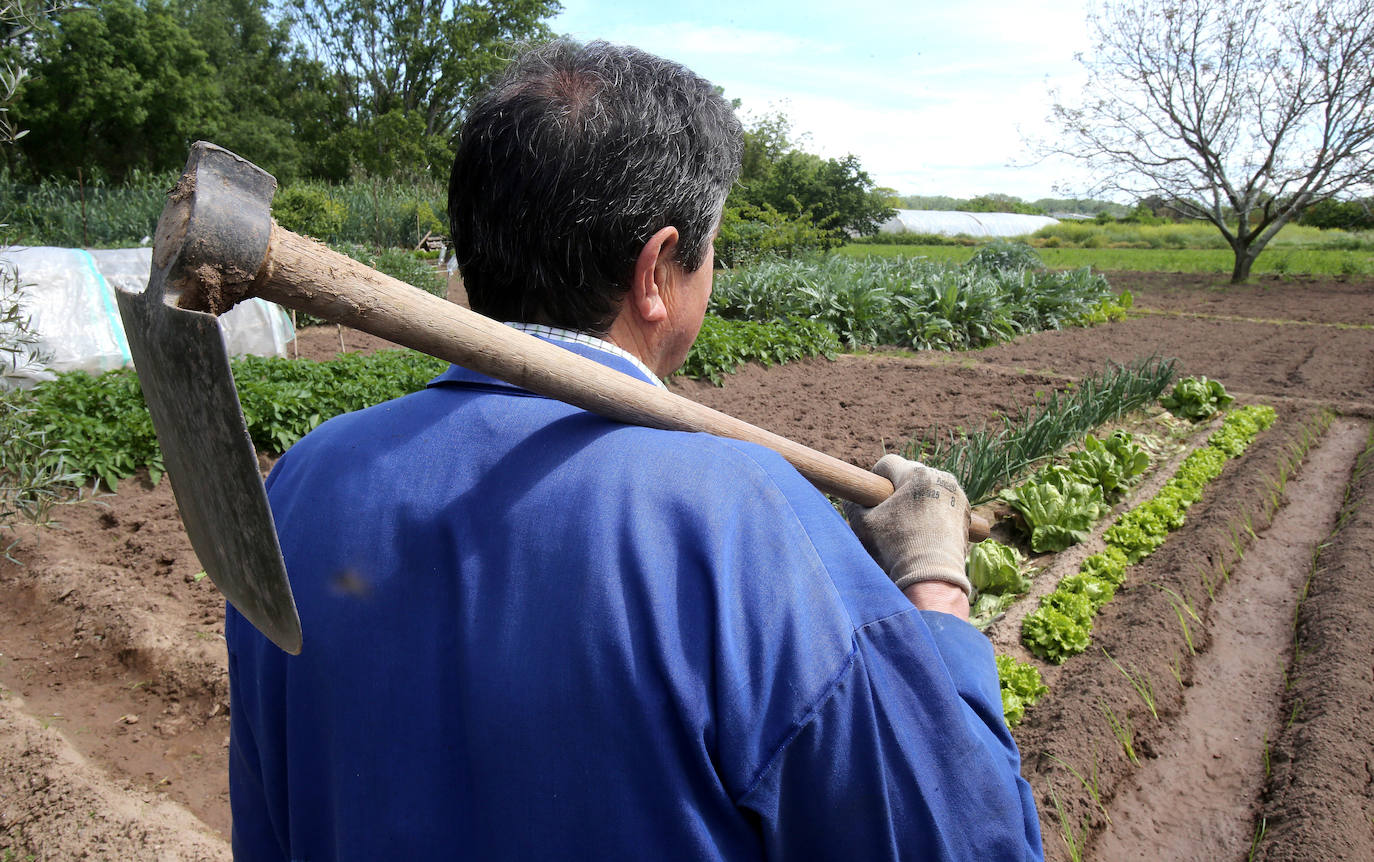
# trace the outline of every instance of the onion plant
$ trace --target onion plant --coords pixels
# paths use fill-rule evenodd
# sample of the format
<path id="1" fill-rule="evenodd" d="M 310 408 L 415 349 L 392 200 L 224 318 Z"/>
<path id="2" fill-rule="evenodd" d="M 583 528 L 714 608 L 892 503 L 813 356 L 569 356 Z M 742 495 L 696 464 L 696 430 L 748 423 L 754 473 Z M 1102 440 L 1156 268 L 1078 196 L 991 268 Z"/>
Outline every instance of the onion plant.
<path id="1" fill-rule="evenodd" d="M 950 473 L 960 480 L 969 498 L 975 505 L 991 498 L 994 488 L 1013 480 L 1100 425 L 1154 401 L 1169 384 L 1175 374 L 1175 360 L 1150 357 L 1125 366 L 1113 364 L 1102 374 L 1082 379 L 1064 392 L 1054 391 L 1018 413 L 1001 417 L 999 425 L 959 437 L 952 432 L 945 437 L 911 438 L 901 454 Z"/>

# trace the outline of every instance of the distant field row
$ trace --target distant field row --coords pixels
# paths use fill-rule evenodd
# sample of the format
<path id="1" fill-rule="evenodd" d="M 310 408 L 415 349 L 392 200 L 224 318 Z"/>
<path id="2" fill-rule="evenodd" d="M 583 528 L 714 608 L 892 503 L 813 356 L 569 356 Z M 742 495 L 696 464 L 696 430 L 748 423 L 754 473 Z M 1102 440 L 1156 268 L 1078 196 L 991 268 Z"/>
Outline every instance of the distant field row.
<path id="1" fill-rule="evenodd" d="M 1047 267 L 1054 269 L 1071 269 L 1089 267 L 1098 270 L 1231 273 L 1234 263 L 1234 255 L 1227 249 L 1054 248 L 1043 247 L 1035 250 Z M 1259 256 L 1252 271 L 1256 274 L 1374 275 L 1374 256 L 1367 251 L 1276 247 L 1268 249 Z M 952 246 L 850 244 L 839 249 L 837 253 L 860 258 L 869 256 L 890 257 L 925 257 L 936 261 L 965 262 L 972 256 L 976 247 Z"/>

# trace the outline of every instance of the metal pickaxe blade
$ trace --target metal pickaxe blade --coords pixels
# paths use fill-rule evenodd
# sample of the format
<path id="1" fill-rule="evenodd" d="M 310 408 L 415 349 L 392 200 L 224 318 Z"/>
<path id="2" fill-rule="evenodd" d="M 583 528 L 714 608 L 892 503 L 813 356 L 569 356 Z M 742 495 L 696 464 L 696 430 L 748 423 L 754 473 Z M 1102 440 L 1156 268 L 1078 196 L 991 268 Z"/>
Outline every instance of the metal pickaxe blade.
<path id="1" fill-rule="evenodd" d="M 672 430 L 701 431 L 756 443 L 778 451 L 820 490 L 871 507 L 891 495 L 893 485 L 884 478 L 520 332 L 385 275 L 275 224 L 269 215 L 275 180 L 260 168 L 213 144 L 198 141 L 158 223 L 149 285 L 141 294 L 119 293 L 119 303 L 131 349 L 190 540 L 213 582 L 247 619 L 285 651 L 298 653 L 302 642 L 299 622 L 253 450 L 215 318 L 240 300 L 256 296 L 354 328 L 619 421 Z M 975 515 L 969 533 L 975 541 L 987 537 L 988 523 Z"/>
<path id="2" fill-rule="evenodd" d="M 227 278 L 252 278 L 266 255 L 271 234 L 270 202 L 277 183 L 271 175 L 221 149 L 198 145 L 192 151 L 181 181 L 171 194 L 158 226 L 148 286 L 142 293 L 118 291 L 117 299 L 128 342 L 186 531 L 206 572 L 225 597 L 255 626 L 286 652 L 299 653 L 302 641 L 300 625 L 252 443 L 240 405 L 216 314 L 177 307 L 187 289 L 210 292 Z"/>

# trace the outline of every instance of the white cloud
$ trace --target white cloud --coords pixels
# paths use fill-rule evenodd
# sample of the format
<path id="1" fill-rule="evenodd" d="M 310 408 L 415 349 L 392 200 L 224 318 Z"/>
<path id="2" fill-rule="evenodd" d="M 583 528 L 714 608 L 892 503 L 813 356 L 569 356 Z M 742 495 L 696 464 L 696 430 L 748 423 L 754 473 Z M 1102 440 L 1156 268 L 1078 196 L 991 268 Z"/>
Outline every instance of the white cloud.
<path id="1" fill-rule="evenodd" d="M 1031 198 L 1049 195 L 1068 167 L 1007 167 L 1031 161 L 1024 138 L 1048 135 L 1049 87 L 1054 84 L 1071 93 L 1078 73 L 1072 54 L 1086 46 L 1082 0 L 979 0 L 963 5 L 848 0 L 841 8 L 820 0 L 793 0 L 784 6 L 762 0 L 746 5 L 701 0 L 692 9 L 695 21 L 662 20 L 646 25 L 644 16 L 628 17 L 614 0 L 567 0 L 566 30 L 581 38 L 599 37 L 634 45 L 684 63 L 723 88 L 729 97 L 741 99 L 746 117 L 781 108 L 792 119 L 795 132 L 808 134 L 807 149 L 828 156 L 855 154 L 875 181 L 905 193 L 968 195 L 999 191 Z"/>
<path id="2" fill-rule="evenodd" d="M 813 40 L 782 32 L 745 29 L 716 25 L 705 25 L 681 22 L 672 22 L 659 25 L 627 25 L 617 28 L 607 38 L 675 59 L 687 57 L 748 57 L 755 61 L 797 56 L 805 52 L 827 52 L 826 46 Z"/>

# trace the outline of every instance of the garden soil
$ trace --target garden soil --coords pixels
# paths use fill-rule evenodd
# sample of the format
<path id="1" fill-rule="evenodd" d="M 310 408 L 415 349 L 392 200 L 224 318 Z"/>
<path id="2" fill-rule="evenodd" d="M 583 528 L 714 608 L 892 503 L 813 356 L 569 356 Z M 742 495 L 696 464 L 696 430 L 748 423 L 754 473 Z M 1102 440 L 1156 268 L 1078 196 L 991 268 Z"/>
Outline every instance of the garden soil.
<path id="1" fill-rule="evenodd" d="M 1367 718 L 1374 695 L 1374 566 L 1374 469 L 1367 454 L 1374 398 L 1374 280 L 1267 279 L 1232 289 L 1213 276 L 1113 272 L 1108 279 L 1136 296 L 1132 318 L 1102 327 L 1039 334 L 986 350 L 951 355 L 878 352 L 769 368 L 745 367 L 720 386 L 675 380 L 679 393 L 865 467 L 916 435 L 974 428 L 1115 361 L 1154 355 L 1178 358 L 1182 372 L 1220 378 L 1242 401 L 1276 405 L 1281 420 L 1226 470 L 1164 547 L 1131 571 L 1126 587 L 1097 619 L 1092 650 L 1044 673 L 1052 691 L 1015 731 L 1040 808 L 1049 858 L 1116 859 L 1125 845 L 1141 858 L 1224 859 L 1263 858 L 1374 859 L 1374 733 Z M 221 599 L 205 577 L 180 527 L 168 485 L 141 478 L 60 511 L 61 529 L 21 531 L 13 562 L 0 562 L 0 852 L 7 858 L 228 859 L 227 759 L 228 709 Z M 305 358 L 391 346 L 361 333 L 323 326 L 302 332 L 296 347 Z M 1016 651 L 1015 626 L 1005 621 L 989 631 L 1001 650 Z M 1134 763 L 1106 719 L 1128 727 Z M 1155 707 L 1149 708 L 1131 679 L 1148 680 Z M 1220 739 L 1216 730 L 1239 715 L 1243 720 Z"/>

